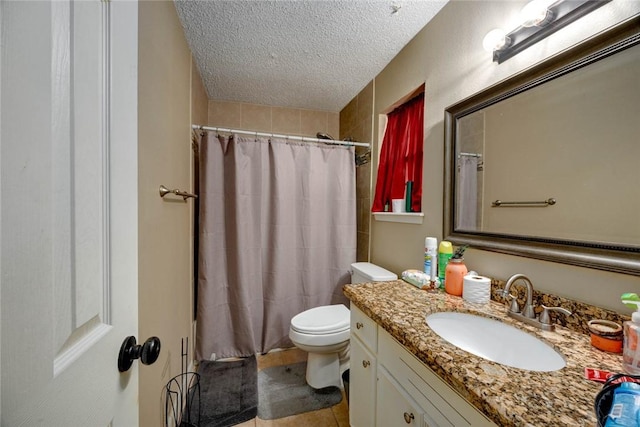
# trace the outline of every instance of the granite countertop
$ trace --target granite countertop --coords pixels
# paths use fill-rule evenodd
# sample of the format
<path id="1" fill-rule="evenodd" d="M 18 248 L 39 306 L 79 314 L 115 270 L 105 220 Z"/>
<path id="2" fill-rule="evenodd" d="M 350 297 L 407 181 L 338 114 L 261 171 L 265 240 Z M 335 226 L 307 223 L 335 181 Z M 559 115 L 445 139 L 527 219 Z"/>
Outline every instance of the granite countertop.
<path id="1" fill-rule="evenodd" d="M 553 425 L 596 426 L 597 422 L 593 407 L 594 399 L 603 384 L 584 379 L 584 367 L 595 368 L 613 372 L 622 372 L 622 356 L 605 352 L 591 347 L 589 336 L 557 325 L 555 332 L 546 332 L 506 316 L 506 306 L 493 301 L 482 305 L 468 303 L 461 298 L 449 295 L 442 291 L 430 292 L 421 290 L 401 280 L 397 281 L 344 285 L 344 294 L 357 306 L 477 408 L 500 426 L 549 426 Z M 506 366 L 475 356 L 447 342 L 429 328 L 424 315 L 442 311 L 466 312 L 496 318 L 534 335 L 551 345 L 565 357 L 566 365 L 563 369 L 552 372 L 534 372 Z"/>

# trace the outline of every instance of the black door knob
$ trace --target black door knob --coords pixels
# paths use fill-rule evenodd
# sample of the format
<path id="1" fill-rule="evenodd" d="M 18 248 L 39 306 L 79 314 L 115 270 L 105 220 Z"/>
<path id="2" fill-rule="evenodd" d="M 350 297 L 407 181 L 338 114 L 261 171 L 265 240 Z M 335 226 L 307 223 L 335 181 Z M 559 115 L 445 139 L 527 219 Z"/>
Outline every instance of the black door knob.
<path id="1" fill-rule="evenodd" d="M 141 362 L 146 365 L 152 364 L 157 360 L 160 353 L 161 345 L 160 339 L 157 337 L 151 337 L 146 340 L 144 344 L 138 345 L 135 336 L 129 336 L 124 340 L 120 349 L 118 360 L 118 371 L 123 372 L 129 370 L 134 360 L 140 358 Z"/>

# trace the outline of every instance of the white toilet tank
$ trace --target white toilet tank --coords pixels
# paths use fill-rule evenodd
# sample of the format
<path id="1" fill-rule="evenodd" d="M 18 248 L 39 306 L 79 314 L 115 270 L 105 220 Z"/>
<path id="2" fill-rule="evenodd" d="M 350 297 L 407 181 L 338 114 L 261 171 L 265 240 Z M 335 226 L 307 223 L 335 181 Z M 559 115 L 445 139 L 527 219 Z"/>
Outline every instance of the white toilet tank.
<path id="1" fill-rule="evenodd" d="M 351 284 L 371 282 L 390 281 L 397 280 L 397 275 L 377 265 L 367 262 L 357 262 L 351 264 Z"/>

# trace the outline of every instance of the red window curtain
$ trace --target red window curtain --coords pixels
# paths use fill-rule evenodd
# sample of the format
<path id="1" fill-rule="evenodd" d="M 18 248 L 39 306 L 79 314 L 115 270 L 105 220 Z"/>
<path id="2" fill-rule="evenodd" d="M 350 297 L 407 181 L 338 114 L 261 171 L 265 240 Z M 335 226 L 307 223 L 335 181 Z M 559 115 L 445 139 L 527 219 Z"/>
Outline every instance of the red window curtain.
<path id="1" fill-rule="evenodd" d="M 391 212 L 391 199 L 404 199 L 408 181 L 412 181 L 411 202 L 411 212 L 421 212 L 422 178 L 423 148 L 423 140 L 424 92 L 387 114 L 388 120 L 382 144 L 376 184 L 375 196 L 372 207 L 372 212 L 380 212 L 385 210 L 385 204 Z"/>

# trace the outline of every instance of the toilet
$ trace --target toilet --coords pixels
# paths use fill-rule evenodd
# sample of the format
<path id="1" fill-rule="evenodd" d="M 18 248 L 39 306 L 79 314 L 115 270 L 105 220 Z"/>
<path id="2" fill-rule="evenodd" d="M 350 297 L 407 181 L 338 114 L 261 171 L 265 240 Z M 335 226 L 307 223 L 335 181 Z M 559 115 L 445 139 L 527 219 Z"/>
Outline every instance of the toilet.
<path id="1" fill-rule="evenodd" d="M 341 386 L 341 375 L 349 366 L 350 312 L 348 308 L 341 304 L 332 305 L 315 307 L 298 314 L 291 319 L 289 337 L 296 347 L 308 353 L 306 376 L 307 384 L 315 389 L 319 389 L 331 386 Z M 366 262 L 351 263 L 351 283 L 375 282 L 397 280 L 397 275 L 376 265 Z"/>

